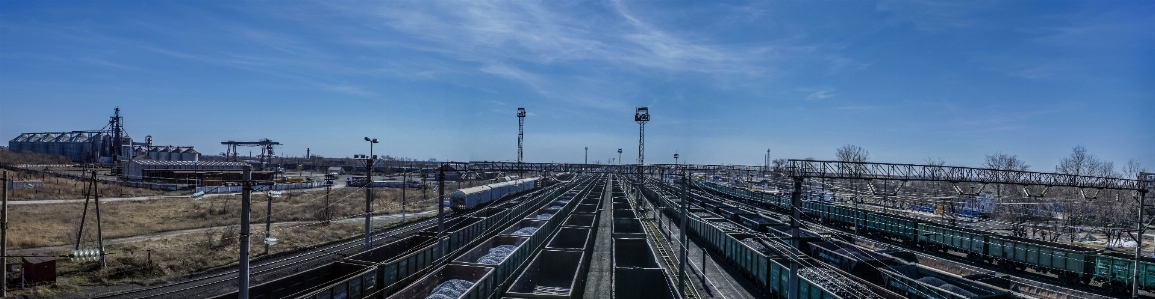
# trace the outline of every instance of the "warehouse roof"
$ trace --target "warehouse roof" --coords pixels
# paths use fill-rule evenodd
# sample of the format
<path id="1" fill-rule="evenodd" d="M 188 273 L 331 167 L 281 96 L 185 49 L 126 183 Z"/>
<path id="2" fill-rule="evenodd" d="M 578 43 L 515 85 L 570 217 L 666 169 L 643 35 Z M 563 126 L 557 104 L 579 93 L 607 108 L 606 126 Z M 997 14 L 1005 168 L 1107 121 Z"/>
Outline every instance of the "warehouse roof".
<path id="1" fill-rule="evenodd" d="M 153 160 L 134 160 L 130 162 L 144 166 L 216 166 L 228 166 L 241 167 L 249 165 L 248 163 L 240 162 L 205 161 L 175 161 Z"/>

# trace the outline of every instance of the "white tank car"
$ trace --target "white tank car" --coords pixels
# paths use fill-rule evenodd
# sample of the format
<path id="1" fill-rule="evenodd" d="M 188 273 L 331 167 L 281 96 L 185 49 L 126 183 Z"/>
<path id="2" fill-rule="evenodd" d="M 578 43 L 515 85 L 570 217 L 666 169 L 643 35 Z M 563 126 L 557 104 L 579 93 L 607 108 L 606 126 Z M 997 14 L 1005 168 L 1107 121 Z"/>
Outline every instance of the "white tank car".
<path id="1" fill-rule="evenodd" d="M 537 178 L 530 178 L 489 184 L 485 185 L 461 189 L 454 191 L 450 194 L 450 208 L 456 210 L 467 210 L 486 203 L 511 195 L 520 193 L 534 189 Z"/>

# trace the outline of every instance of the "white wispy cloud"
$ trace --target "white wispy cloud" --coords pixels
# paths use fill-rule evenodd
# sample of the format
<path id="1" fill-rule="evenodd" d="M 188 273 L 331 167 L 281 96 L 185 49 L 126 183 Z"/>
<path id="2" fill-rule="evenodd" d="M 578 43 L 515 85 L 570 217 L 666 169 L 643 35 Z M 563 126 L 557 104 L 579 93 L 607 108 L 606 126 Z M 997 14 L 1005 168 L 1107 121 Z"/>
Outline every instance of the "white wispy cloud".
<path id="1" fill-rule="evenodd" d="M 814 101 L 821 100 L 834 97 L 836 95 L 832 93 L 832 90 L 823 90 L 821 91 L 817 91 L 810 94 L 806 97 L 807 102 L 808 101 Z"/>

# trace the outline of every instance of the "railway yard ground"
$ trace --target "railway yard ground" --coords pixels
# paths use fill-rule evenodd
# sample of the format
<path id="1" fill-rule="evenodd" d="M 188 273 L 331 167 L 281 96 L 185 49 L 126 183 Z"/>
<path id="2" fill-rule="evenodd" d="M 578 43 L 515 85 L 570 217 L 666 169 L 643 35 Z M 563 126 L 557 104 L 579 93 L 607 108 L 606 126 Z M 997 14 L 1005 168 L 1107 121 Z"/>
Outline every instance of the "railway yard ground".
<path id="1" fill-rule="evenodd" d="M 102 270 L 93 262 L 71 262 L 68 257 L 77 244 L 77 238 L 85 208 L 85 182 L 70 178 L 8 169 L 12 180 L 35 180 L 45 183 L 41 188 L 10 190 L 8 245 L 9 263 L 17 263 L 23 255 L 42 255 L 57 256 L 57 284 L 10 290 L 9 295 L 39 297 L 71 296 L 83 299 L 96 290 L 122 288 L 126 285 L 153 285 L 179 280 L 189 275 L 236 266 L 241 194 L 210 194 L 195 200 L 190 197 L 191 191 L 163 191 L 99 183 L 101 221 L 100 226 L 107 257 L 107 268 Z M 271 235 L 278 240 L 266 256 L 263 245 L 266 211 L 269 194 L 257 193 L 252 196 L 252 257 L 257 259 L 305 250 L 343 240 L 354 239 L 363 234 L 365 193 L 363 188 L 345 188 L 343 178 L 328 194 L 329 223 L 324 223 L 326 188 L 283 191 L 278 198 L 271 198 Z M 374 189 L 373 216 L 374 229 L 383 229 L 401 223 L 402 190 L 395 188 Z M 435 190 L 413 188 L 405 191 L 407 224 L 436 215 Z M 88 201 L 80 248 L 97 248 L 96 202 Z M 62 165 L 42 168 L 50 171 L 79 171 L 79 167 Z M 461 184 L 466 187 L 483 183 L 469 179 Z"/>
<path id="2" fill-rule="evenodd" d="M 639 284 L 655 291 L 654 298 L 772 298 L 784 296 L 782 286 L 766 284 L 787 271 L 781 236 L 754 230 L 731 213 L 743 213 L 789 223 L 782 210 L 695 185 L 690 208 L 708 213 L 694 212 L 687 229 L 688 251 L 686 288 L 677 288 L 681 231 L 676 206 L 681 188 L 678 184 L 648 178 L 643 188 L 631 177 L 612 175 L 586 175 L 550 187 L 539 186 L 535 191 L 499 198 L 459 215 L 451 212 L 446 234 L 463 236 L 447 256 L 424 258 L 425 268 L 380 286 L 376 296 L 418 293 L 407 287 L 447 268 L 480 266 L 460 261 L 461 252 L 481 250 L 488 238 L 519 238 L 503 226 L 542 218 L 536 214 L 557 212 L 555 220 L 545 220 L 539 236 L 529 236 L 528 255 L 494 267 L 494 289 L 469 291 L 522 296 L 553 294 L 590 298 L 626 298 L 634 295 L 621 286 Z M 75 246 L 85 205 L 66 190 L 48 198 L 28 197 L 23 204 L 10 204 L 9 255 L 57 255 L 57 283 L 9 291 L 17 297 L 102 298 L 230 298 L 237 280 L 239 194 L 213 194 L 195 200 L 184 194 L 163 194 L 104 201 L 101 206 L 101 229 L 109 267 L 102 269 L 94 262 L 72 262 L 67 256 Z M 346 262 L 362 252 L 365 189 L 340 186 L 327 191 L 323 188 L 284 191 L 277 198 L 265 193 L 253 193 L 251 245 L 253 284 L 283 285 L 300 274 Z M 843 240 L 864 251 L 896 250 L 909 253 L 919 266 L 964 279 L 990 276 L 976 285 L 1006 294 L 988 298 L 1103 299 L 1121 296 L 1101 283 L 1067 284 L 1054 274 L 1029 268 L 1013 269 L 975 262 L 960 252 L 932 250 L 876 235 L 865 235 L 806 216 L 802 225 L 825 240 Z M 405 194 L 407 219 L 401 220 L 401 189 L 375 188 L 373 192 L 374 247 L 384 248 L 415 238 L 429 238 L 436 229 L 436 201 L 421 199 L 437 195 L 410 188 Z M 818 266 L 818 255 L 802 251 L 808 273 L 821 273 L 817 279 L 805 278 L 803 285 L 822 286 L 821 293 L 840 298 L 898 298 L 904 295 L 892 285 L 846 288 L 851 285 L 870 285 L 869 279 L 835 269 L 838 265 Z M 559 278 L 537 271 L 544 259 L 555 259 L 559 265 L 574 265 L 576 273 L 559 285 L 543 285 Z M 95 205 L 89 205 L 80 248 L 96 247 Z M 726 232 L 725 237 L 710 236 L 699 221 L 731 222 L 711 224 Z M 271 236 L 278 240 L 265 254 L 263 225 L 270 218 Z M 935 216 L 896 210 L 888 212 L 936 223 Z M 967 225 L 998 233 L 999 224 L 981 220 Z M 376 268 L 416 257 L 386 257 L 374 263 Z M 574 241 L 572 231 L 588 231 L 590 239 L 582 245 Z M 461 186 L 499 186 L 490 180 L 464 181 Z M 325 282 L 299 291 L 325 289 L 335 297 L 337 290 Z M 67 186 L 79 183 L 51 176 L 52 185 Z M 756 238 L 762 240 L 762 252 L 744 244 Z M 730 210 L 710 206 L 710 200 L 729 204 Z M 119 192 L 147 192 L 151 190 L 122 187 Z M 324 223 L 326 193 L 331 222 Z M 594 220 L 586 226 L 573 219 L 582 217 Z M 1145 290 L 1139 298 L 1155 298 Z M 542 286 L 525 286 L 537 280 Z"/>

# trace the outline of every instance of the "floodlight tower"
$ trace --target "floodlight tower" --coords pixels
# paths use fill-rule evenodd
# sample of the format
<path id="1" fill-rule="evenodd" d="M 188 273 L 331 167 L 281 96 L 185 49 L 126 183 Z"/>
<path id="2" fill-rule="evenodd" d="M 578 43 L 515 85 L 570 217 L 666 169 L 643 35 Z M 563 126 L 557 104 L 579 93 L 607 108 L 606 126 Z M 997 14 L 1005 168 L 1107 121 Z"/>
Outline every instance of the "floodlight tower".
<path id="1" fill-rule="evenodd" d="M 380 142 L 375 138 L 364 137 L 364 140 L 370 143 L 370 155 L 360 155 L 366 164 L 365 191 L 366 189 L 365 214 L 365 238 L 364 251 L 372 250 L 371 222 L 372 212 L 371 206 L 372 198 L 372 172 L 377 156 L 373 154 L 373 145 Z"/>
<path id="2" fill-rule="evenodd" d="M 635 120 L 639 125 L 639 139 L 638 162 L 638 174 L 639 180 L 641 180 L 642 174 L 642 165 L 644 165 L 644 125 L 650 120 L 650 116 L 647 107 L 637 107 L 635 115 Z"/>
<path id="3" fill-rule="evenodd" d="M 519 120 L 518 148 L 517 159 L 518 164 L 519 162 L 519 169 L 523 159 L 523 135 L 524 119 L 526 116 L 526 112 L 524 108 L 517 108 L 517 116 Z"/>
<path id="4" fill-rule="evenodd" d="M 621 163 L 621 155 L 623 151 L 620 147 L 617 151 L 617 152 L 619 155 L 618 159 L 617 159 L 619 166 Z"/>

